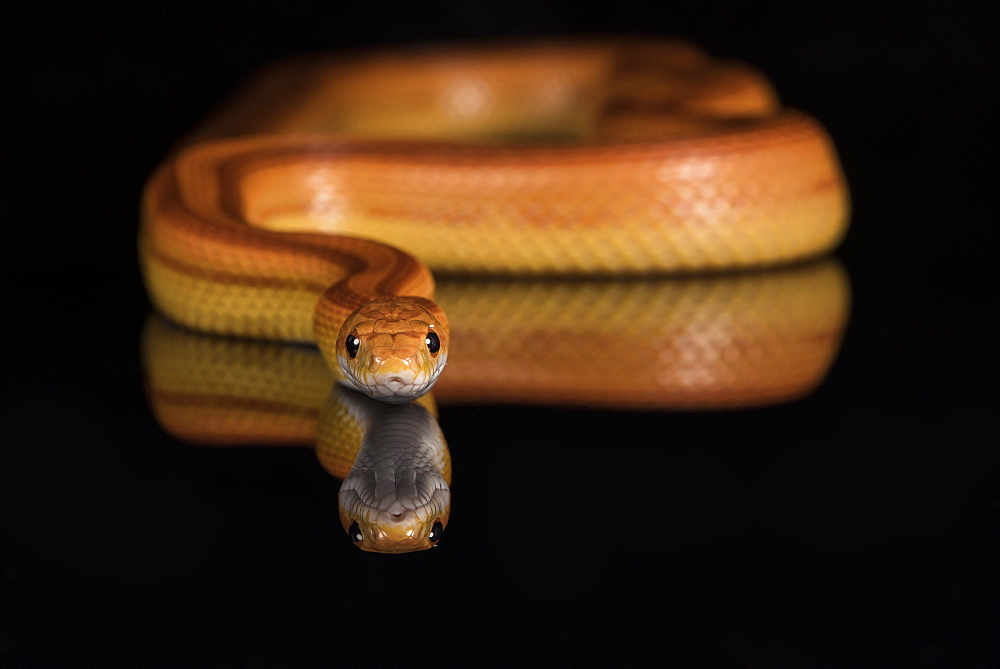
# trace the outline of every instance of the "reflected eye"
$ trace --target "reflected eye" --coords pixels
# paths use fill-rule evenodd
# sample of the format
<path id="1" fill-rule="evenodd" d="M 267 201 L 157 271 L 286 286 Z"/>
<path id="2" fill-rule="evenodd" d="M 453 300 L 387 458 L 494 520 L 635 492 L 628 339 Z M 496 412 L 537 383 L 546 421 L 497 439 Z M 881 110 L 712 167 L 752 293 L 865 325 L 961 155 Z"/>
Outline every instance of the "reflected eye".
<path id="1" fill-rule="evenodd" d="M 360 344 L 360 339 L 352 334 L 347 336 L 345 342 L 345 346 L 348 354 L 352 359 L 355 358 L 359 350 Z"/>
<path id="2" fill-rule="evenodd" d="M 429 332 L 425 339 L 425 343 L 431 353 L 437 353 L 440 348 L 440 340 L 438 336 L 435 332 Z"/>
<path id="3" fill-rule="evenodd" d="M 440 521 L 436 521 L 432 527 L 428 537 L 431 543 L 435 543 L 439 541 L 442 535 L 444 527 Z"/>
<path id="4" fill-rule="evenodd" d="M 350 526 L 348 530 L 348 534 L 351 540 L 355 543 L 360 543 L 363 539 L 363 535 L 357 522 L 358 521 L 353 521 Z"/>

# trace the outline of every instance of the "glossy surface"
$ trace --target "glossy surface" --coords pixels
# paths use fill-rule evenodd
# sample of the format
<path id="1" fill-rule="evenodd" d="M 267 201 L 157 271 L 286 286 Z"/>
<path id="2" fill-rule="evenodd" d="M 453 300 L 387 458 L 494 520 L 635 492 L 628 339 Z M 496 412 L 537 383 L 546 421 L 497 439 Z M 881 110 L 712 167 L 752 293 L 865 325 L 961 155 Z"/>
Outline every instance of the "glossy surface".
<path id="1" fill-rule="evenodd" d="M 771 270 L 697 277 L 554 279 L 543 280 L 445 279 L 439 283 L 438 300 L 450 314 L 457 345 L 448 370 L 437 386 L 436 397 L 445 404 L 519 404 L 618 409 L 716 409 L 777 405 L 805 396 L 821 383 L 837 352 L 849 318 L 851 294 L 847 276 L 838 261 L 829 260 Z"/>
<path id="2" fill-rule="evenodd" d="M 842 270 L 832 260 L 806 266 L 745 275 L 628 281 L 444 281 L 441 286 L 441 302 L 454 316 L 458 335 L 468 343 L 452 362 L 450 381 L 441 384 L 435 394 L 445 405 L 477 403 L 546 405 L 612 409 L 717 409 L 780 405 L 803 397 L 820 384 L 834 357 L 846 320 L 848 297 Z M 174 437 L 196 445 L 280 444 L 313 446 L 324 468 L 341 481 L 338 515 L 351 540 L 365 550 L 395 553 L 429 548 L 437 543 L 450 515 L 451 461 L 444 438 L 428 410 L 435 410 L 428 394 L 424 407 L 386 407 L 336 386 L 336 378 L 314 349 L 215 337 L 185 331 L 158 317 L 150 318 L 143 340 L 143 366 L 151 405 L 161 426 Z M 533 466 L 532 454 L 511 454 L 511 486 Z M 578 330 L 568 341 L 553 342 L 551 333 Z M 544 519 L 560 511 L 544 507 L 537 512 Z M 611 382 L 615 375 L 633 380 L 634 384 Z M 613 344 L 613 357 L 604 349 Z"/>
<path id="3" fill-rule="evenodd" d="M 998 65 L 992 5 L 956 2 L 907 5 L 725 2 L 457 3 L 226 3 L 196 8 L 152 4 L 125 14 L 112 6 L 38 2 L 9 5 L 3 101 L 9 166 L 3 192 L 5 349 L 0 394 L 0 665 L 15 667 L 118 666 L 325 666 L 408 657 L 440 665 L 996 666 L 1000 544 L 995 424 L 1000 323 L 995 319 L 997 226 L 991 158 L 997 142 L 989 82 Z M 746 59 L 774 77 L 786 103 L 814 112 L 835 139 L 852 191 L 854 218 L 837 255 L 851 283 L 850 319 L 824 381 L 806 397 L 782 406 L 709 412 L 613 411 L 473 405 L 442 407 L 438 416 L 453 456 L 453 512 L 438 549 L 403 556 L 365 554 L 351 545 L 337 516 L 338 486 L 309 448 L 194 448 L 163 433 L 147 403 L 137 344 L 150 308 L 137 267 L 134 236 L 140 188 L 173 142 L 256 67 L 286 54 L 344 46 L 382 47 L 391 41 L 564 31 L 593 33 L 608 27 L 693 37 L 714 52 Z M 512 458 L 531 456 L 536 466 L 509 497 Z M 574 492 L 606 499 L 613 488 L 622 504 L 577 504 Z M 569 509 L 539 522 L 537 508 Z M 512 351 L 535 340 L 510 333 Z"/>

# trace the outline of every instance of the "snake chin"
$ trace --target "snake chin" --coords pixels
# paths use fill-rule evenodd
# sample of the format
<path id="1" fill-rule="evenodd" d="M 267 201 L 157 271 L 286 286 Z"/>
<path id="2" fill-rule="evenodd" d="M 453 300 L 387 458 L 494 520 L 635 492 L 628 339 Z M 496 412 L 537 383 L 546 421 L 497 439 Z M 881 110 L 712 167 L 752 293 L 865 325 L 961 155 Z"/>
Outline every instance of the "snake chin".
<path id="1" fill-rule="evenodd" d="M 391 404 L 401 404 L 415 400 L 429 392 L 445 367 L 447 360 L 446 354 L 434 361 L 429 372 L 425 368 L 414 370 L 405 366 L 398 366 L 394 369 L 375 373 L 365 372 L 365 368 L 373 366 L 363 359 L 359 365 L 351 364 L 351 361 L 341 358 L 339 362 L 343 376 L 350 386 L 372 399 Z"/>

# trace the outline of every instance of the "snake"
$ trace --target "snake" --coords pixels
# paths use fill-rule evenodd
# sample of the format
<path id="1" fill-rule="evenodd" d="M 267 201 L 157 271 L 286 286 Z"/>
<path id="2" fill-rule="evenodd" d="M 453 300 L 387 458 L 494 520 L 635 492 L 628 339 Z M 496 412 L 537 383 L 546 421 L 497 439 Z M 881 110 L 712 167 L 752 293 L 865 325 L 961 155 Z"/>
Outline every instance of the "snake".
<path id="1" fill-rule="evenodd" d="M 140 265 L 152 304 L 170 319 L 194 330 L 234 336 L 316 344 L 338 380 L 381 402 L 402 407 L 431 391 L 447 363 L 452 347 L 449 319 L 435 300 L 435 276 L 627 277 L 744 270 L 791 263 L 828 253 L 844 238 L 849 210 L 847 186 L 833 143 L 820 123 L 806 113 L 783 106 L 768 79 L 749 65 L 714 57 L 683 41 L 617 39 L 434 46 L 300 56 L 268 67 L 178 144 L 152 174 L 143 193 L 139 242 Z M 556 334 L 570 349 L 581 334 L 570 329 Z M 434 534 L 434 518 L 417 531 L 423 538 Z M 609 386 L 634 383 L 625 376 L 606 380 Z M 360 526 L 358 536 L 372 537 L 371 526 Z"/>

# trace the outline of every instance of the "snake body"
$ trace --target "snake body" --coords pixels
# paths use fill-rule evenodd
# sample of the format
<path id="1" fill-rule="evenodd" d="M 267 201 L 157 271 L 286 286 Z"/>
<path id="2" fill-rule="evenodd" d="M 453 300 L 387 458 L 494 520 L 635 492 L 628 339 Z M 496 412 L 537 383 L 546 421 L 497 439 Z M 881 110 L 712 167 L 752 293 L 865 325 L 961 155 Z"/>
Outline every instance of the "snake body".
<path id="1" fill-rule="evenodd" d="M 177 322 L 203 331 L 259 338 L 315 342 L 334 371 L 367 395 L 388 402 L 404 402 L 428 392 L 448 360 L 451 341 L 448 319 L 434 301 L 433 272 L 457 274 L 602 275 L 695 272 L 768 266 L 818 255 L 835 247 L 846 230 L 848 192 L 833 146 L 823 128 L 808 115 L 781 107 L 767 79 L 746 65 L 717 60 L 683 43 L 612 40 L 420 50 L 297 58 L 267 70 L 193 134 L 153 174 L 144 193 L 139 247 L 146 285 L 155 307 Z M 559 335 L 569 345 L 582 334 L 571 329 Z M 608 378 L 608 384 L 632 384 L 629 378 Z"/>

